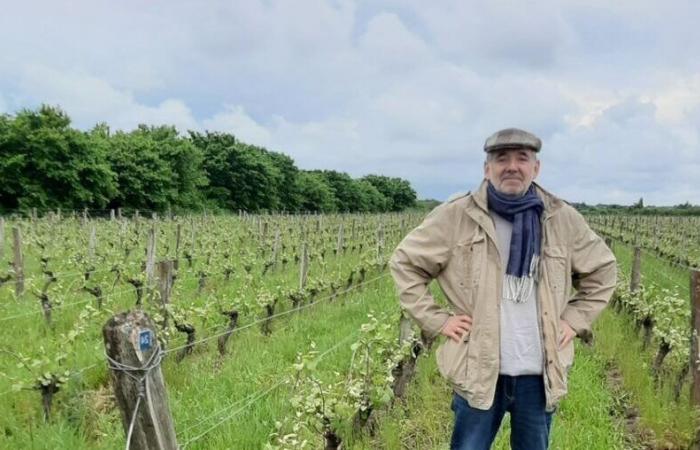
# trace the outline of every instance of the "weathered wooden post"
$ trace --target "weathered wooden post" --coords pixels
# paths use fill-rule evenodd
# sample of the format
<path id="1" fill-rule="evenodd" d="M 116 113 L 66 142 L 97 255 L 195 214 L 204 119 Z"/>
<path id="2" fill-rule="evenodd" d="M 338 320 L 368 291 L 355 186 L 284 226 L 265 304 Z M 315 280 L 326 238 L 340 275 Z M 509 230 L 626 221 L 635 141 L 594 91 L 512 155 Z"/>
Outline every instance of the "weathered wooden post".
<path id="1" fill-rule="evenodd" d="M 299 290 L 303 290 L 306 284 L 308 276 L 308 271 L 309 261 L 307 243 L 303 242 L 302 253 L 300 261 L 300 267 Z"/>
<path id="2" fill-rule="evenodd" d="M 276 265 L 279 257 L 279 251 L 281 244 L 281 233 L 279 228 L 277 228 L 275 232 L 275 236 L 273 246 L 273 252 L 272 259 L 273 265 Z"/>
<path id="3" fill-rule="evenodd" d="M 155 254 L 156 252 L 156 241 L 155 226 L 152 226 L 149 232 L 148 242 L 147 249 L 147 257 L 145 269 L 146 275 L 147 287 L 150 291 L 153 287 L 154 277 Z"/>
<path id="4" fill-rule="evenodd" d="M 636 293 L 639 289 L 641 282 L 641 251 L 640 247 L 636 246 L 634 248 L 634 253 L 632 269 L 630 285 L 630 291 L 632 294 Z"/>
<path id="5" fill-rule="evenodd" d="M 110 209 L 110 221 L 114 222 L 115 220 L 115 213 L 114 209 Z"/>
<path id="6" fill-rule="evenodd" d="M 153 322 L 142 310 L 135 310 L 115 315 L 103 326 L 103 337 L 116 400 L 121 413 L 122 421 L 127 438 L 127 448 L 134 450 L 177 450 L 178 446 L 173 423 L 169 408 L 166 390 L 160 366 L 163 355 L 158 342 Z"/>
<path id="7" fill-rule="evenodd" d="M 21 296 L 24 291 L 24 264 L 22 252 L 21 233 L 19 227 L 13 227 L 13 248 L 14 256 L 13 265 L 15 280 L 15 293 L 17 297 Z"/>
<path id="8" fill-rule="evenodd" d="M 163 328 L 167 327 L 169 315 L 166 306 L 170 300 L 174 279 L 173 275 L 174 261 L 170 260 L 166 260 L 158 263 L 156 269 L 157 269 L 158 289 L 160 296 L 160 302 L 162 306 L 161 314 L 163 315 Z"/>
<path id="9" fill-rule="evenodd" d="M 419 346 L 414 346 L 413 350 L 410 355 L 399 362 L 398 366 L 393 369 L 395 381 L 394 380 L 393 391 L 396 398 L 402 398 L 409 383 L 415 371 L 416 361 L 421 349 Z M 402 347 L 405 342 L 413 340 L 412 322 L 403 311 L 399 323 L 399 343 Z"/>
<path id="10" fill-rule="evenodd" d="M 689 360 L 689 365 L 692 376 L 690 397 L 691 405 L 697 409 L 700 408 L 700 312 L 700 271 L 696 270 L 692 270 L 690 274 L 691 315 L 691 342 Z M 692 446 L 693 450 L 700 450 L 700 430 L 698 430 Z"/>
<path id="11" fill-rule="evenodd" d="M 182 227 L 181 223 L 177 223 L 176 234 L 175 256 L 174 268 L 177 269 L 179 268 L 179 256 L 181 243 L 182 233 Z"/>
<path id="12" fill-rule="evenodd" d="M 692 334 L 690 360 L 690 366 L 692 370 L 691 403 L 700 408 L 700 328 L 700 271 L 694 269 L 690 274 L 691 313 L 691 326 Z"/>
<path id="13" fill-rule="evenodd" d="M 5 226 L 4 219 L 3 217 L 0 217 L 0 264 L 5 264 L 3 263 L 4 257 L 4 230 Z"/>
<path id="14" fill-rule="evenodd" d="M 336 250 L 336 255 L 340 255 L 343 249 L 344 241 L 344 230 L 343 223 L 341 222 L 338 233 L 337 243 Z"/>
<path id="15" fill-rule="evenodd" d="M 92 223 L 90 229 L 88 243 L 88 259 L 91 264 L 94 259 L 95 255 L 96 237 L 96 229 L 94 223 Z"/>
<path id="16" fill-rule="evenodd" d="M 379 226 L 377 230 L 377 261 L 381 260 L 385 244 L 385 236 L 383 222 L 380 222 Z"/>

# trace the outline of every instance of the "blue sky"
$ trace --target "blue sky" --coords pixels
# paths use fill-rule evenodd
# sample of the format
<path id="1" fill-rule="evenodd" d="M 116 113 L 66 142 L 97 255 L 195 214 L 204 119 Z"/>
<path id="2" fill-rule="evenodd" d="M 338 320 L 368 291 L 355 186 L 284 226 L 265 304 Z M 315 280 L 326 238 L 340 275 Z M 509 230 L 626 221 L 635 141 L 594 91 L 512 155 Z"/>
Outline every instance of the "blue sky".
<path id="1" fill-rule="evenodd" d="M 291 155 L 300 167 L 343 170 L 354 176 L 375 173 L 408 178 L 421 196 L 445 200 L 451 193 L 473 189 L 482 178 L 484 138 L 498 129 L 514 126 L 530 130 L 543 138 L 541 184 L 569 201 L 630 204 L 643 197 L 646 204 L 669 205 L 687 202 L 700 204 L 700 31 L 700 1 L 553 1 L 547 2 L 467 1 L 276 1 L 88 1 L 7 2 L 0 17 L 0 112 L 10 113 L 44 103 L 61 105 L 82 130 L 104 120 L 115 129 L 131 129 L 140 123 L 177 125 L 178 129 L 229 131 L 242 140 Z"/>

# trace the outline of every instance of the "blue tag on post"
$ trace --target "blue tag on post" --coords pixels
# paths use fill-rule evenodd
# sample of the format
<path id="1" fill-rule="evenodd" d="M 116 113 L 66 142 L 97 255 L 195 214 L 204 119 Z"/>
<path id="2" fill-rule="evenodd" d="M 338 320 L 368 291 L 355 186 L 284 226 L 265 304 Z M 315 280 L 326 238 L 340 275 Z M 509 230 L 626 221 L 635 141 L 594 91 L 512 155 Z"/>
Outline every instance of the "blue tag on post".
<path id="1" fill-rule="evenodd" d="M 148 350 L 152 347 L 152 334 L 151 330 L 144 330 L 139 333 L 139 347 L 142 352 Z"/>

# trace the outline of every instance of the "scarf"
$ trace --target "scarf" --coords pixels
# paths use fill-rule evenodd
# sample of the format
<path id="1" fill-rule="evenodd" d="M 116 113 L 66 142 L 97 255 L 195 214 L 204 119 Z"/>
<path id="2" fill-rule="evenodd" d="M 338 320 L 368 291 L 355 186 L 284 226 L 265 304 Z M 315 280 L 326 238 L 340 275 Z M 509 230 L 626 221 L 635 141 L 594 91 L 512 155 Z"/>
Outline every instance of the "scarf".
<path id="1" fill-rule="evenodd" d="M 537 274 L 541 242 L 541 230 L 540 217 L 544 209 L 543 201 L 538 197 L 532 184 L 526 193 L 521 196 L 504 194 L 497 191 L 489 180 L 487 192 L 489 208 L 513 224 L 509 253 L 509 259 L 504 282 L 504 298 L 519 303 L 526 301 L 532 293 Z"/>

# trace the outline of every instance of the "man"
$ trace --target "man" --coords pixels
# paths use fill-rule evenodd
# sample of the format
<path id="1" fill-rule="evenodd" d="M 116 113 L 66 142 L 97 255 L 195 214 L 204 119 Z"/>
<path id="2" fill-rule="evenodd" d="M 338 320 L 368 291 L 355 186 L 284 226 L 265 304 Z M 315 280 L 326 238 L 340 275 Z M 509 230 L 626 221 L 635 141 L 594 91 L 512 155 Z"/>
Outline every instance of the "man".
<path id="1" fill-rule="evenodd" d="M 589 227 L 577 211 L 533 182 L 540 170 L 540 139 L 528 132 L 512 128 L 496 132 L 485 141 L 484 181 L 476 192 L 458 197 L 435 208 L 419 226 L 407 235 L 394 252 L 390 266 L 399 291 L 401 305 L 423 330 L 433 337 L 440 334 L 448 337 L 437 352 L 439 370 L 454 388 L 452 407 L 455 414 L 455 425 L 450 446 L 454 450 L 489 450 L 506 411 L 511 414 L 511 448 L 518 450 L 545 450 L 548 446 L 552 413 L 567 390 L 567 373 L 573 362 L 573 337 L 590 338 L 591 324 L 608 302 L 616 282 L 615 257 L 602 240 Z M 446 310 L 435 302 L 428 289 L 432 279 L 437 280 L 450 306 Z"/>

